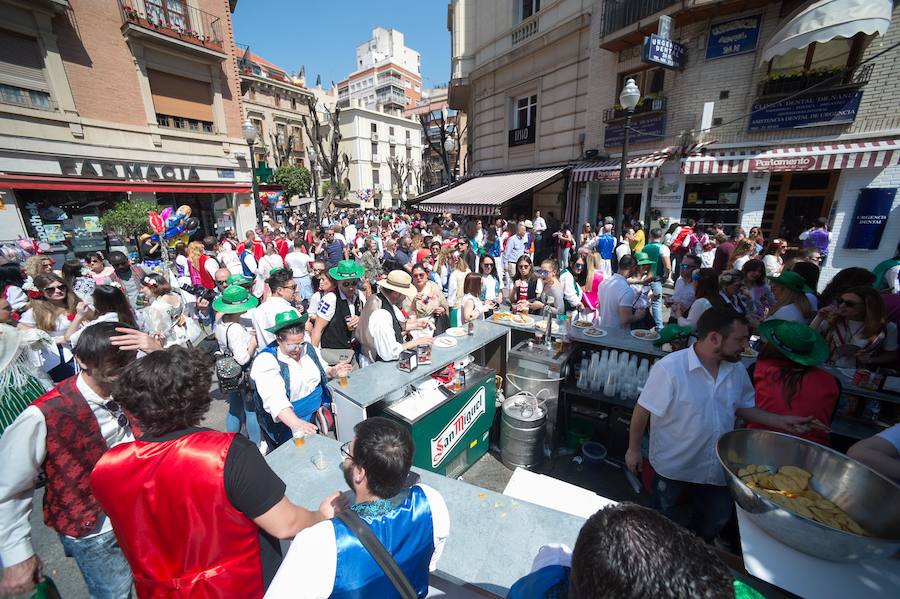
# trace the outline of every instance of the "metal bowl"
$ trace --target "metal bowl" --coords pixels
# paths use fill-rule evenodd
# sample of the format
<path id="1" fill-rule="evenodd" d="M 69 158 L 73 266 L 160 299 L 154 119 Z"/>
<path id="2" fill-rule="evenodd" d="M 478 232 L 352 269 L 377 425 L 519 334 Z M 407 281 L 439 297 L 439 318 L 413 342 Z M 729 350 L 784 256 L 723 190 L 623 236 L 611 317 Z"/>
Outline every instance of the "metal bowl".
<path id="1" fill-rule="evenodd" d="M 717 443 L 717 455 L 726 472 L 728 486 L 738 505 L 746 511 L 753 522 L 783 544 L 813 556 L 836 562 L 857 562 L 873 558 L 893 556 L 900 548 L 900 486 L 847 456 L 824 446 L 790 435 L 763 430 L 739 429 L 723 435 Z M 751 464 L 766 465 L 774 470 L 787 465 L 803 468 L 813 474 L 810 486 L 842 509 L 872 536 L 864 536 L 838 530 L 784 509 L 746 486 L 737 475 L 738 469 Z"/>

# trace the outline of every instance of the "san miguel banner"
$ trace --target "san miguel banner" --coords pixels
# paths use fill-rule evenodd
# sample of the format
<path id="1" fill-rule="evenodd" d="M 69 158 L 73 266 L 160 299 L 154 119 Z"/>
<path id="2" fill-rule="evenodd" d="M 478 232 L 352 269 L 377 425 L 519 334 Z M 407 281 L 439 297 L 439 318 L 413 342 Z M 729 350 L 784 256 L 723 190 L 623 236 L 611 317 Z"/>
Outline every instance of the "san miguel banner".
<path id="1" fill-rule="evenodd" d="M 860 190 L 846 239 L 844 247 L 848 249 L 854 249 L 877 250 L 887 223 L 897 190 L 897 188 L 864 188 Z"/>

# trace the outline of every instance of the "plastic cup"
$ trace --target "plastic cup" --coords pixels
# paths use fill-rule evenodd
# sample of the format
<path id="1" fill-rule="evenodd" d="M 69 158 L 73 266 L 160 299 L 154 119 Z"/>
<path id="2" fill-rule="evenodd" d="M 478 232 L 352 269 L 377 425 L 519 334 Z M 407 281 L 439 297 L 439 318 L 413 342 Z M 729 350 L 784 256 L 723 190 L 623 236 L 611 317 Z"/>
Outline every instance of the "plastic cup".
<path id="1" fill-rule="evenodd" d="M 311 460 L 316 469 L 320 471 L 325 470 L 327 466 L 327 462 L 324 453 L 319 449 L 311 459 Z"/>
<path id="2" fill-rule="evenodd" d="M 349 384 L 349 374 L 345 372 L 342 372 L 339 376 L 339 386 L 343 388 L 347 387 Z"/>
<path id="3" fill-rule="evenodd" d="M 305 446 L 305 439 L 306 433 L 302 430 L 297 430 L 299 431 L 294 431 L 292 436 L 295 447 L 299 448 Z"/>

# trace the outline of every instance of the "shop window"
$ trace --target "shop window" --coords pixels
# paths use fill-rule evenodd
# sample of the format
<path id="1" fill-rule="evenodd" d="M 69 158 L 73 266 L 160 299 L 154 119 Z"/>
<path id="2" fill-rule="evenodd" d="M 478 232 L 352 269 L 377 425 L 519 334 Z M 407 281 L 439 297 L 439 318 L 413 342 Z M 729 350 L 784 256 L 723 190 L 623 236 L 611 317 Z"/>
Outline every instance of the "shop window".
<path id="1" fill-rule="evenodd" d="M 516 100 L 515 105 L 513 129 L 519 129 L 532 126 L 536 123 L 537 100 L 537 95 L 530 95 Z"/>
<path id="2" fill-rule="evenodd" d="M 201 123 L 209 123 L 208 131 L 212 131 L 213 116 L 212 91 L 209 83 L 183 77 L 159 71 L 148 69 L 147 73 L 155 110 L 158 115 L 168 115 L 186 122 L 191 120 Z M 180 126 L 175 123 L 174 128 L 190 128 L 190 125 Z M 198 130 L 207 130 L 201 125 Z"/>
<path id="3" fill-rule="evenodd" d="M 43 57 L 37 39 L 0 28 L 0 102 L 51 111 L 50 88 L 45 76 Z"/>
<path id="4" fill-rule="evenodd" d="M 67 245 L 80 257 L 87 252 L 108 250 L 107 235 L 99 224 L 101 215 L 110 210 L 118 203 L 128 198 L 125 192 L 91 192 L 28 190 L 16 190 L 17 198 L 21 206 L 33 206 L 30 218 L 25 219 L 26 230 L 29 236 L 51 244 L 51 253 L 63 255 L 68 251 Z"/>
<path id="5" fill-rule="evenodd" d="M 742 193 L 743 181 L 722 181 L 724 182 L 690 183 L 686 185 L 682 211 L 682 218 L 690 218 L 707 223 L 721 223 L 729 229 L 740 224 L 740 200 Z"/>

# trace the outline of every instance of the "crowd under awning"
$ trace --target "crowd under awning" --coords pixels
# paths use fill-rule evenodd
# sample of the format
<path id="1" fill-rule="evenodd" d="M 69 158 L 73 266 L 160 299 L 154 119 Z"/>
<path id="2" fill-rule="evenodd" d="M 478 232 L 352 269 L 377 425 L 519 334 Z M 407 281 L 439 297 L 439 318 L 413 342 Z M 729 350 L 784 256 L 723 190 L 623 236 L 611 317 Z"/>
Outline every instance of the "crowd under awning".
<path id="1" fill-rule="evenodd" d="M 767 43 L 760 56 L 760 61 L 765 62 L 795 49 L 803 49 L 814 43 L 823 43 L 839 37 L 848 39 L 859 33 L 884 35 L 891 23 L 893 4 L 891 0 L 820 0 L 800 12 L 786 23 Z"/>
<path id="2" fill-rule="evenodd" d="M 416 209 L 436 213 L 449 212 L 455 214 L 478 216 L 486 216 L 494 214 L 502 205 L 519 197 L 526 193 L 538 190 L 554 182 L 564 175 L 567 167 L 553 168 L 495 174 L 476 177 L 454 186 L 443 192 L 430 197 L 416 204 Z"/>

